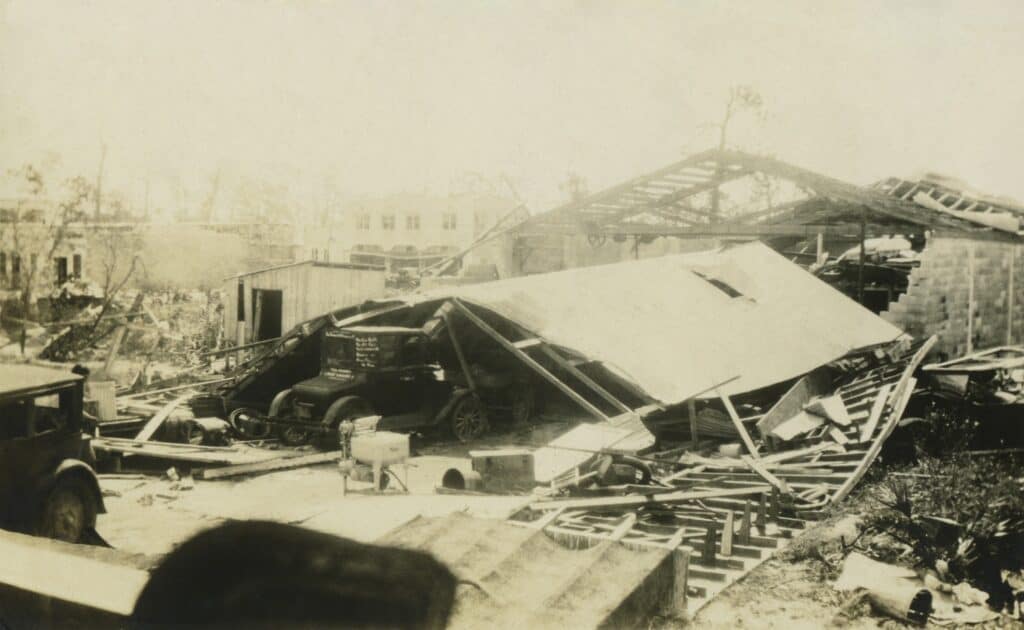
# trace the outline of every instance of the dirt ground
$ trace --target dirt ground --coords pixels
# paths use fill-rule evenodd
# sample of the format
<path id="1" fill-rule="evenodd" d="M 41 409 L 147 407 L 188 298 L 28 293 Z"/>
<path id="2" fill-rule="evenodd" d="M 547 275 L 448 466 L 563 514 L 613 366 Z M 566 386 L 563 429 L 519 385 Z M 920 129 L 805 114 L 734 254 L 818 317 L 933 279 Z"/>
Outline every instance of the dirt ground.
<path id="1" fill-rule="evenodd" d="M 198 532 L 231 519 L 255 519 L 297 524 L 316 530 L 367 542 L 418 516 L 439 516 L 462 510 L 481 517 L 503 518 L 527 501 L 529 497 L 434 494 L 445 470 L 464 461 L 453 457 L 423 456 L 408 461 L 408 495 L 390 488 L 381 495 L 370 492 L 370 484 L 349 480 L 349 493 L 343 496 L 342 479 L 336 466 L 331 464 L 277 472 L 241 480 L 196 480 L 193 489 L 184 490 L 168 479 L 101 479 L 107 510 L 98 520 L 97 530 L 114 548 L 134 553 L 163 554 Z M 396 469 L 401 477 L 406 472 L 400 467 Z"/>

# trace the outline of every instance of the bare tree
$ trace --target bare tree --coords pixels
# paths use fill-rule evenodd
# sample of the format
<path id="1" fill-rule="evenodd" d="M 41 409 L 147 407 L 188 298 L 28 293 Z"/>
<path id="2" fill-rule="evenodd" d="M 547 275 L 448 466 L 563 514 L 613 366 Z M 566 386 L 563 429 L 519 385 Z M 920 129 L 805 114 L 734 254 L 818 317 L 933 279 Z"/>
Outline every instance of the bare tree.
<path id="1" fill-rule="evenodd" d="M 27 322 L 32 319 L 35 294 L 38 285 L 43 277 L 43 265 L 49 264 L 69 236 L 72 224 L 84 216 L 83 206 L 94 194 L 92 187 L 86 179 L 80 176 L 66 180 L 59 191 L 57 200 L 47 199 L 48 188 L 46 180 L 42 172 L 31 163 L 8 172 L 10 176 L 20 181 L 30 194 L 18 201 L 15 208 L 0 219 L 0 239 L 11 244 L 13 248 L 12 265 L 17 261 L 18 273 L 16 278 L 20 301 L 21 346 L 24 351 Z"/>
<path id="2" fill-rule="evenodd" d="M 143 266 L 138 253 L 141 239 L 135 232 L 110 229 L 103 231 L 99 239 L 97 251 L 90 252 L 91 256 L 98 261 L 96 268 L 101 270 L 99 281 L 102 292 L 102 299 L 100 306 L 86 334 L 82 336 L 81 348 L 89 347 L 113 331 L 113 327 L 103 331 L 99 326 L 106 318 L 116 298 L 122 290 Z M 128 313 L 124 317 L 133 317 L 135 313 Z"/>
<path id="3" fill-rule="evenodd" d="M 589 193 L 588 181 L 584 177 L 573 171 L 568 171 L 566 180 L 559 185 L 560 191 L 567 196 L 569 202 L 576 202 L 586 198 Z"/>
<path id="4" fill-rule="evenodd" d="M 718 151 L 724 151 L 727 147 L 727 141 L 729 125 L 737 114 L 744 112 L 752 113 L 762 119 L 764 115 L 764 104 L 761 95 L 750 86 L 739 85 L 731 87 L 723 116 L 717 126 L 719 133 Z M 713 222 L 719 220 L 720 208 L 720 196 L 721 164 L 717 164 L 715 174 L 715 185 L 711 191 L 711 218 Z"/>

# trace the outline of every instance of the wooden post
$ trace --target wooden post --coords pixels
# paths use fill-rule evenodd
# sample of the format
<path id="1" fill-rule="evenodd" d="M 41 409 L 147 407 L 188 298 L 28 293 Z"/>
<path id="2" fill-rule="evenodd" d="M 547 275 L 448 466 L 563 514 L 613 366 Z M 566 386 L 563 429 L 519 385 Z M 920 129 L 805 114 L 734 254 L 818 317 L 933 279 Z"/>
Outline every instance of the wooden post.
<path id="1" fill-rule="evenodd" d="M 864 300 L 864 267 L 866 256 L 865 239 L 866 241 L 866 209 L 862 208 L 860 219 L 860 245 L 859 260 L 857 282 L 857 288 L 858 302 L 863 306 Z"/>
<path id="2" fill-rule="evenodd" d="M 447 312 L 443 312 L 442 317 L 448 332 L 449 338 L 455 350 L 460 366 L 463 371 L 470 390 L 476 392 L 475 381 L 468 363 L 465 358 L 461 344 L 456 335 L 454 329 L 451 316 Z"/>
<path id="3" fill-rule="evenodd" d="M 823 247 L 823 232 L 818 232 L 816 239 L 816 257 L 815 261 L 816 265 L 821 263 L 824 250 Z"/>
<path id="4" fill-rule="evenodd" d="M 669 542 L 668 547 L 673 550 L 673 571 L 674 575 L 671 610 L 679 615 L 685 614 L 687 604 L 688 574 L 689 559 L 693 548 L 681 545 L 686 528 L 681 528 Z"/>
<path id="5" fill-rule="evenodd" d="M 973 352 L 973 328 L 975 301 L 975 284 L 974 280 L 975 270 L 975 248 L 972 242 L 969 247 L 968 264 L 968 300 L 966 352 L 969 353 Z"/>
<path id="6" fill-rule="evenodd" d="M 716 553 L 715 548 L 715 541 L 716 537 L 714 527 L 708 526 L 706 530 L 702 554 L 702 561 L 709 565 L 713 565 L 715 562 Z"/>
<path id="7" fill-rule="evenodd" d="M 739 530 L 739 539 L 741 544 L 750 544 L 751 520 L 752 515 L 750 499 L 745 501 L 743 514 Z"/>
<path id="8" fill-rule="evenodd" d="M 770 518 L 773 522 L 777 522 L 780 514 L 780 494 L 778 489 L 772 486 L 769 504 Z"/>
<path id="9" fill-rule="evenodd" d="M 767 515 L 766 496 L 762 493 L 760 496 L 758 507 L 757 509 L 756 524 L 758 531 L 761 535 L 765 535 L 767 522 Z"/>
<path id="10" fill-rule="evenodd" d="M 692 398 L 687 401 L 688 418 L 689 417 L 692 444 L 693 448 L 697 448 L 699 443 L 697 421 L 697 417 L 695 407 L 695 400 Z"/>
<path id="11" fill-rule="evenodd" d="M 1013 321 L 1015 300 L 1014 287 L 1014 272 L 1017 244 L 1010 244 L 1010 261 L 1008 277 L 1007 300 L 1007 330 L 1006 343 L 1009 345 L 1013 344 Z"/>
<path id="12" fill-rule="evenodd" d="M 734 514 L 731 509 L 730 509 L 726 516 L 723 528 L 721 543 L 721 554 L 726 557 L 732 556 L 732 548 L 734 529 Z"/>
<path id="13" fill-rule="evenodd" d="M 552 384 L 567 396 L 600 420 L 605 421 L 609 420 L 608 416 L 578 393 L 552 374 L 532 358 L 506 339 L 454 297 L 451 301 L 459 311 L 463 313 L 468 319 L 489 336 Z"/>

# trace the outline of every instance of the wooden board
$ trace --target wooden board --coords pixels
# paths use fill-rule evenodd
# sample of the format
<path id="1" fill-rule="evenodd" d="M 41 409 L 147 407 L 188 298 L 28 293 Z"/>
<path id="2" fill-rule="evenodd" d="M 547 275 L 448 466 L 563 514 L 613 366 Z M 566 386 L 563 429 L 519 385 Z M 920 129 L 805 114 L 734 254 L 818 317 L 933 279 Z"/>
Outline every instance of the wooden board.
<path id="1" fill-rule="evenodd" d="M 179 406 L 193 396 L 189 393 L 177 397 L 163 407 L 147 422 L 136 436 L 135 440 L 142 441 L 149 441 L 166 420 Z"/>
<path id="2" fill-rule="evenodd" d="M 16 534 L 0 531 L 0 557 L 4 558 L 0 572 L 0 583 L 25 591 L 120 615 L 129 615 L 150 574 L 142 570 L 101 561 L 61 551 L 60 542 L 48 541 L 46 546 L 22 542 Z"/>
<path id="3" fill-rule="evenodd" d="M 290 457 L 284 457 L 258 462 L 233 465 L 215 469 L 200 471 L 195 477 L 206 480 L 210 480 L 261 474 L 276 471 L 292 469 L 337 461 L 343 456 L 340 451 L 320 453 Z"/>

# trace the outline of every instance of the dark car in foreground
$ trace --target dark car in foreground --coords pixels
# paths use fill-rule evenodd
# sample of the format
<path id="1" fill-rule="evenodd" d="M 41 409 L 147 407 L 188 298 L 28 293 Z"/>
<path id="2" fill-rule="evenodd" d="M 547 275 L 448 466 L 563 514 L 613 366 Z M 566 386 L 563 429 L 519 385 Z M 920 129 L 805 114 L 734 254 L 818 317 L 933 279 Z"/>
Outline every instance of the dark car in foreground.
<path id="1" fill-rule="evenodd" d="M 82 376 L 75 373 L 28 365 L 0 365 L 0 527 L 72 542 L 83 542 L 93 537 L 97 515 L 106 511 L 93 465 L 94 458 L 91 452 L 83 411 L 84 383 Z"/>

